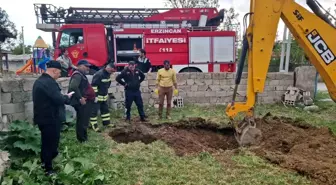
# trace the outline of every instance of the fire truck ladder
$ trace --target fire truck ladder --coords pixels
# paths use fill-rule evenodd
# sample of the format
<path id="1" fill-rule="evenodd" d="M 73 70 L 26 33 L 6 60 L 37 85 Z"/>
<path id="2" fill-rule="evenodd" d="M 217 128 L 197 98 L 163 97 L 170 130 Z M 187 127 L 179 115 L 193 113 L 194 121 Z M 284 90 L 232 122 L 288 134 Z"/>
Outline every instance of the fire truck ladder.
<path id="1" fill-rule="evenodd" d="M 34 4 L 34 7 L 37 20 L 36 28 L 45 31 L 50 31 L 55 32 L 63 24 L 82 24 L 99 23 L 112 26 L 120 24 L 138 24 L 161 23 L 162 20 L 155 20 L 151 19 L 151 21 L 147 20 L 146 19 L 163 12 L 172 9 L 166 8 L 101 8 L 91 8 L 71 7 L 67 9 L 60 7 L 59 8 L 51 4 Z M 167 22 L 167 24 L 180 24 L 184 21 L 193 21 L 191 20 L 184 20 L 181 18 L 188 19 L 188 16 L 183 15 L 183 17 L 181 12 L 181 15 L 173 15 L 174 18 Z M 223 19 L 222 10 L 221 10 L 218 17 L 205 21 L 211 23 L 211 26 L 218 26 L 217 23 L 219 19 Z M 190 11 L 190 9 L 185 11 Z"/>
<path id="2" fill-rule="evenodd" d="M 37 28 L 44 31 L 54 31 L 58 28 L 63 24 L 80 24 L 101 23 L 107 25 L 114 25 L 122 23 L 138 23 L 136 24 L 148 23 L 148 21 L 145 21 L 145 18 L 158 14 L 162 11 L 170 10 L 166 8 L 152 8 L 148 9 L 142 8 L 89 8 L 71 7 L 68 9 L 66 9 L 49 4 L 34 4 L 35 13 L 37 18 Z"/>

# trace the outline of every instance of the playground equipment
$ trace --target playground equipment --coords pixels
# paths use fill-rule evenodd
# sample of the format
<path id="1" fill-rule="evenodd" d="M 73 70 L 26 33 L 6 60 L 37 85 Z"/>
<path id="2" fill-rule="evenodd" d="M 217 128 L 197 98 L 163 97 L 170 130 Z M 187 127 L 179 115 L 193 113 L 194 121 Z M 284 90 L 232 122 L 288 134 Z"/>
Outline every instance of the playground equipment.
<path id="1" fill-rule="evenodd" d="M 51 59 L 50 52 L 48 48 L 48 46 L 40 36 L 39 36 L 35 42 L 34 46 L 33 47 L 33 58 L 30 59 L 26 61 L 26 63 L 23 67 L 16 71 L 16 74 L 19 75 L 19 74 L 42 73 L 46 70 L 46 63 Z"/>

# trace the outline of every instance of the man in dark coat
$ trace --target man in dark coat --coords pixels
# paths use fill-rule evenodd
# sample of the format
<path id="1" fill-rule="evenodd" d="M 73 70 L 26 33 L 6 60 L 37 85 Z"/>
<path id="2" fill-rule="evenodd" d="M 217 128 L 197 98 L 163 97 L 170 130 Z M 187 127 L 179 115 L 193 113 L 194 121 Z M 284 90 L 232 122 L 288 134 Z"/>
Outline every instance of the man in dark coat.
<path id="1" fill-rule="evenodd" d="M 91 66 L 87 60 L 83 59 L 77 62 L 77 69 L 72 75 L 70 81 L 69 88 L 69 92 L 73 91 L 75 92 L 72 98 L 71 97 L 70 105 L 73 106 L 77 113 L 76 132 L 77 140 L 82 143 L 88 140 L 87 131 L 90 119 L 91 113 L 96 96 L 94 90 L 88 80 L 86 76 L 89 72 Z"/>
<path id="2" fill-rule="evenodd" d="M 33 96 L 34 118 L 34 123 L 37 124 L 41 132 L 41 159 L 42 165 L 47 175 L 53 174 L 52 160 L 58 155 L 58 146 L 60 137 L 61 125 L 60 108 L 68 101 L 72 94 L 64 95 L 61 94 L 58 83 L 57 84 L 56 79 L 60 77 L 62 68 L 59 62 L 55 61 L 49 61 L 47 64 L 47 68 L 46 72 L 41 75 L 35 82 L 33 86 Z"/>

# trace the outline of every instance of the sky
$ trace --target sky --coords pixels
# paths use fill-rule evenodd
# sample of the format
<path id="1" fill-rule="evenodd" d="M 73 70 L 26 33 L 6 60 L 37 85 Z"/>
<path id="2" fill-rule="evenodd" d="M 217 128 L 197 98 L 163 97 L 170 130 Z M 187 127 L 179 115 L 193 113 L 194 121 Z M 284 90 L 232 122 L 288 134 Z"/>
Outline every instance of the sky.
<path id="1" fill-rule="evenodd" d="M 41 0 L 9 0 L 7 1 L 1 2 L 1 6 L 8 14 L 11 21 L 15 23 L 18 30 L 21 30 L 22 25 L 24 28 L 24 40 L 26 45 L 33 45 L 38 36 L 40 36 L 44 39 L 46 43 L 52 45 L 52 38 L 50 32 L 44 32 L 36 29 L 35 26 L 36 22 L 36 18 L 34 10 L 34 3 L 41 3 L 52 4 L 58 7 L 69 8 L 70 6 L 77 7 L 100 7 L 123 8 L 164 8 L 164 0 L 124 0 L 120 1 L 112 0 L 109 1 L 105 0 Z M 219 0 L 220 4 L 220 9 L 223 8 L 229 9 L 231 7 L 235 8 L 236 12 L 239 13 L 239 17 L 238 21 L 240 21 L 242 27 L 242 22 L 244 14 L 248 13 L 249 9 L 249 0 Z M 336 8 L 335 4 L 335 0 L 319 0 L 320 4 L 322 4 L 325 9 L 332 7 Z M 283 29 L 284 31 L 284 25 L 281 20 L 278 29 L 278 34 L 282 37 L 278 39 L 282 39 Z M 305 4 L 306 0 L 295 0 L 300 4 L 310 10 Z"/>

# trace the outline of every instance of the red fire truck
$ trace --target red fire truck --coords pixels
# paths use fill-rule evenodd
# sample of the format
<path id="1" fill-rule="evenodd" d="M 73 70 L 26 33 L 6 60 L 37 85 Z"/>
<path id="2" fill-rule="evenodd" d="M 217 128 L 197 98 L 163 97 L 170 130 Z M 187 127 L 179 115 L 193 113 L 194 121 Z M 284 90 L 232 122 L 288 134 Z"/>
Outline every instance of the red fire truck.
<path id="1" fill-rule="evenodd" d="M 215 8 L 191 8 L 155 9 L 103 8 L 77 8 L 71 7 L 67 9 L 59 8 L 49 4 L 34 4 L 37 21 L 36 28 L 44 31 L 52 32 L 55 57 L 57 57 L 62 47 L 67 49 L 74 64 L 83 58 L 83 54 L 87 53 L 87 60 L 94 66 L 92 70 L 93 72 L 103 66 L 108 62 L 114 62 L 118 66 L 118 70 L 122 70 L 125 65 L 130 61 L 138 59 L 139 54 L 138 50 L 142 48 L 146 50 L 147 56 L 150 60 L 153 66 L 152 71 L 156 71 L 162 67 L 163 60 L 170 60 L 173 68 L 178 72 L 234 72 L 236 68 L 236 31 L 232 30 L 228 31 L 220 31 L 218 28 L 224 17 L 223 10 L 219 11 Z M 55 33 L 58 32 L 57 39 Z"/>

